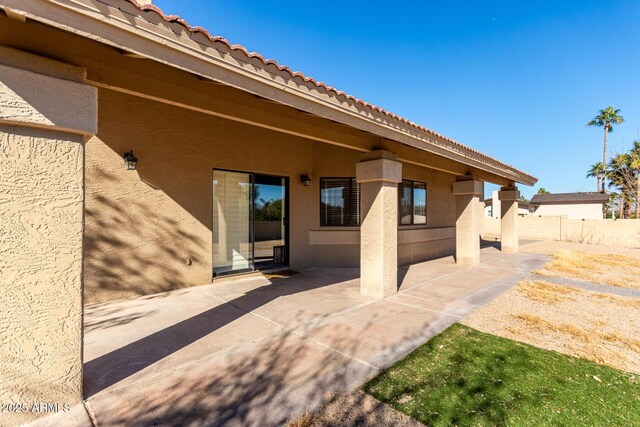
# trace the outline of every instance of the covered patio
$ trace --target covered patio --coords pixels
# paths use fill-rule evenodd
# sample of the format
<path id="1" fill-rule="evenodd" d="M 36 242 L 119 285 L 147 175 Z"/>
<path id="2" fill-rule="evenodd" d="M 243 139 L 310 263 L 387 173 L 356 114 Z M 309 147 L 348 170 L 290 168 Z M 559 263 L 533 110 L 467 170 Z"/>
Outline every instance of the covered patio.
<path id="1" fill-rule="evenodd" d="M 99 425 L 206 425 L 257 426 L 281 425 L 291 417 L 313 409 L 332 393 L 350 391 L 465 315 L 483 306 L 537 269 L 549 258 L 545 255 L 500 253 L 493 245 L 482 248 L 482 263 L 473 267 L 457 265 L 451 256 L 399 268 L 400 290 L 396 295 L 382 299 L 360 295 L 357 270 L 345 268 L 323 269 L 311 268 L 288 277 L 270 280 L 260 276 L 87 307 L 85 315 L 85 350 L 84 385 L 87 409 Z M 91 426 L 81 404 L 74 413 L 42 420 L 45 425 L 64 421 L 65 425 Z"/>
<path id="2" fill-rule="evenodd" d="M 517 234 L 518 185 L 533 185 L 537 178 L 470 147 L 233 44 L 150 4 L 129 0 L 0 0 L 0 193 L 6 221 L 0 222 L 0 268 L 5 292 L 0 299 L 6 321 L 0 323 L 0 361 L 6 381 L 0 387 L 0 401 L 77 403 L 86 397 L 98 416 L 123 424 L 155 419 L 201 416 L 246 420 L 298 411 L 296 405 L 313 405 L 338 385 L 353 386 L 484 301 L 519 269 Z M 490 248 L 486 258 L 480 256 L 481 200 L 485 182 L 501 185 L 501 255 Z M 219 283 L 219 277 L 259 271 L 261 264 L 303 272 L 274 282 L 252 278 Z M 42 414 L 11 413 L 13 423 L 27 422 Z M 462 277 L 469 267 L 478 268 L 477 276 Z"/>

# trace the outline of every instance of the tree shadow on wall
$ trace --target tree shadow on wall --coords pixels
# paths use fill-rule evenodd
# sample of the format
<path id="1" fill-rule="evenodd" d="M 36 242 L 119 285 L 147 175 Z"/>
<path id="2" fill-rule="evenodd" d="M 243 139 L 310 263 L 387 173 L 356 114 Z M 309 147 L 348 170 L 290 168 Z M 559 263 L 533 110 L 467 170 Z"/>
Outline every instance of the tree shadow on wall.
<path id="1" fill-rule="evenodd" d="M 194 271 L 199 271 L 207 260 L 200 258 L 206 244 L 201 237 L 186 229 L 184 225 L 161 210 L 152 208 L 152 204 L 131 194 L 109 198 L 98 192 L 87 196 L 88 201 L 85 210 L 84 260 L 84 302 L 88 304 L 160 293 L 196 284 L 193 280 Z M 99 183 L 100 188 L 107 188 L 110 182 L 123 188 L 114 175 L 102 169 L 92 171 L 92 179 Z M 146 196 L 156 199 L 156 194 Z"/>

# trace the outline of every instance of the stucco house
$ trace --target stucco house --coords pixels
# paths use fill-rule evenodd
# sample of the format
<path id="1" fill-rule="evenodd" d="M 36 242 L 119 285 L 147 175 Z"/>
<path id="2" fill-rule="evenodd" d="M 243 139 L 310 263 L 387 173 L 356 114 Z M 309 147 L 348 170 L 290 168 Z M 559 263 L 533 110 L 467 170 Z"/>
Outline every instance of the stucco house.
<path id="1" fill-rule="evenodd" d="M 539 216 L 566 216 L 570 219 L 603 219 L 604 206 L 609 200 L 607 194 L 596 192 L 578 192 L 574 193 L 535 194 L 531 200 L 531 204 L 535 207 L 534 215 Z"/>
<path id="2" fill-rule="evenodd" d="M 492 197 L 484 200 L 484 213 L 485 217 L 499 218 L 501 214 L 501 204 L 499 196 L 499 191 L 492 191 Z M 534 210 L 534 206 L 529 202 L 522 200 L 518 200 L 518 216 L 527 216 L 532 214 Z"/>
<path id="3" fill-rule="evenodd" d="M 233 44 L 175 16 L 168 16 L 155 6 L 128 0 L 0 0 L 0 236 L 0 267 L 2 319 L 0 323 L 1 370 L 0 401 L 78 401 L 82 396 L 82 305 L 225 280 L 225 276 L 263 269 L 359 265 L 361 293 L 379 298 L 397 292 L 397 266 L 454 253 L 459 264 L 478 264 L 480 255 L 479 225 L 482 218 L 484 181 L 500 185 L 502 251 L 517 251 L 518 184 L 534 185 L 534 177 L 453 140 Z"/>

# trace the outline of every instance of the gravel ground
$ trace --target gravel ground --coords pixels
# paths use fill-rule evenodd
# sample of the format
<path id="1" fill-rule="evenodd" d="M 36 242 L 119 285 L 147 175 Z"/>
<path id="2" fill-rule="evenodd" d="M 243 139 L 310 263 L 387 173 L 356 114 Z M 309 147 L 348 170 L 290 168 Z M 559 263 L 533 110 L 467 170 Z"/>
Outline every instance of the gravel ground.
<path id="1" fill-rule="evenodd" d="M 395 410 L 389 406 L 360 391 L 353 392 L 355 393 L 337 395 L 326 403 L 315 415 L 312 421 L 307 424 L 299 424 L 300 426 L 317 427 L 337 427 L 342 426 L 367 427 L 382 426 L 413 427 L 424 426 L 421 423 Z M 297 424 L 293 423 L 289 426 L 297 426 Z"/>
<path id="2" fill-rule="evenodd" d="M 640 373 L 640 299 L 606 294 L 540 282 L 524 282 L 499 297 L 488 305 L 464 318 L 461 323 L 479 330 L 570 355 L 584 358 L 631 372 Z"/>
<path id="3" fill-rule="evenodd" d="M 534 272 L 543 276 L 547 276 L 571 279 L 578 279 L 595 283 L 599 283 L 622 288 L 636 289 L 640 290 L 640 257 L 636 257 L 618 254 L 597 254 L 571 250 L 559 250 L 552 255 L 552 261 L 545 264 L 543 269 Z"/>
<path id="4" fill-rule="evenodd" d="M 544 254 L 549 255 L 560 250 L 571 250 L 596 254 L 615 254 L 640 257 L 640 248 L 629 248 L 595 245 L 567 242 L 563 242 L 548 240 L 541 240 L 529 242 L 520 245 L 520 251 L 526 253 Z"/>

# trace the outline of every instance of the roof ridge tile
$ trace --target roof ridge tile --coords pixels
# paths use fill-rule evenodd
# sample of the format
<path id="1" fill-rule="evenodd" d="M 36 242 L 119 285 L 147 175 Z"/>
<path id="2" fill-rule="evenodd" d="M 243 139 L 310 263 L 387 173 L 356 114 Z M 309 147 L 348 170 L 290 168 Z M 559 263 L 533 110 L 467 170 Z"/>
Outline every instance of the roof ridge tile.
<path id="1" fill-rule="evenodd" d="M 197 32 L 204 35 L 213 42 L 221 42 L 234 51 L 241 51 L 249 58 L 256 58 L 266 65 L 274 65 L 281 71 L 287 71 L 293 78 L 298 77 L 304 78 L 305 82 L 311 82 L 317 87 L 321 87 L 329 92 L 333 92 L 338 95 L 342 95 L 356 103 L 385 115 L 419 130 L 448 142 L 459 149 L 463 149 L 475 154 L 488 160 L 507 167 L 518 173 L 527 176 L 531 176 L 526 173 L 508 164 L 502 162 L 495 158 L 474 149 L 432 130 L 386 110 L 341 91 L 331 86 L 327 86 L 324 82 L 319 82 L 312 77 L 305 76 L 302 72 L 296 71 L 292 71 L 290 67 L 280 64 L 274 59 L 265 59 L 263 56 L 256 52 L 249 53 L 245 47 L 239 44 L 232 44 L 229 40 L 222 36 L 213 36 L 206 28 L 199 26 L 191 26 L 188 22 L 177 15 L 166 15 L 163 10 L 157 6 L 152 4 L 141 4 L 134 0 L 125 0 L 141 11 L 157 13 L 162 19 L 168 22 L 175 22 L 180 24 L 191 32 Z"/>

